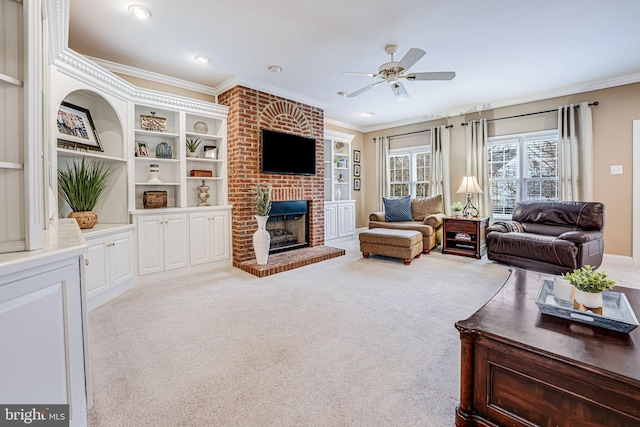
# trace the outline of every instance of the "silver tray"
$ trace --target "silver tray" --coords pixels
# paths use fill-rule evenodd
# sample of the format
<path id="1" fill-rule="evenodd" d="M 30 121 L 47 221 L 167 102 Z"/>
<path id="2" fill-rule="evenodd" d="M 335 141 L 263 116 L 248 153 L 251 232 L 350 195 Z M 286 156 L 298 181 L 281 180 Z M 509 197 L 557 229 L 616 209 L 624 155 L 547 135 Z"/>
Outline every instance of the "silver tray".
<path id="1" fill-rule="evenodd" d="M 543 280 L 541 287 L 536 299 L 536 304 L 542 313 L 600 327 L 625 333 L 629 333 L 640 325 L 626 297 L 623 293 L 608 291 L 603 291 L 603 315 L 599 315 L 590 311 L 584 312 L 573 308 L 573 303 L 568 301 L 557 300 L 553 293 L 553 281 L 549 280 Z"/>

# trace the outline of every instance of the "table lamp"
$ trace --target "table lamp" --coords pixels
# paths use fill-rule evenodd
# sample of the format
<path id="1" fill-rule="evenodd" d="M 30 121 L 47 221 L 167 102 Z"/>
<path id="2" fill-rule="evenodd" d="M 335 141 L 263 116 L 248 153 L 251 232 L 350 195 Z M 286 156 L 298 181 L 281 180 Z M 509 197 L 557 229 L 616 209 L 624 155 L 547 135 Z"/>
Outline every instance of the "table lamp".
<path id="1" fill-rule="evenodd" d="M 483 191 L 480 187 L 477 180 L 476 176 L 464 176 L 460 185 L 456 193 L 466 193 L 466 204 L 462 214 L 466 217 L 472 216 L 477 217 L 479 213 L 478 209 L 472 205 L 472 194 L 483 193 Z"/>

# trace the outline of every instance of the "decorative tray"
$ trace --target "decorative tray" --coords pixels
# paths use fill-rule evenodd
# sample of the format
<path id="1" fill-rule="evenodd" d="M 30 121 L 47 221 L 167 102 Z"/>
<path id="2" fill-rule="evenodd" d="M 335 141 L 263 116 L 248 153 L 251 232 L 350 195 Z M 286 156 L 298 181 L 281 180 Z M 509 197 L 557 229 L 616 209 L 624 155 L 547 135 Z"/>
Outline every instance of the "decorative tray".
<path id="1" fill-rule="evenodd" d="M 553 293 L 553 281 L 549 280 L 543 280 L 541 287 L 536 299 L 536 304 L 542 313 L 571 320 L 625 333 L 629 333 L 639 326 L 638 320 L 635 315 L 626 297 L 623 293 L 608 291 L 603 291 L 603 315 L 596 314 L 590 311 L 584 312 L 573 308 L 573 303 L 568 301 L 557 300 Z"/>

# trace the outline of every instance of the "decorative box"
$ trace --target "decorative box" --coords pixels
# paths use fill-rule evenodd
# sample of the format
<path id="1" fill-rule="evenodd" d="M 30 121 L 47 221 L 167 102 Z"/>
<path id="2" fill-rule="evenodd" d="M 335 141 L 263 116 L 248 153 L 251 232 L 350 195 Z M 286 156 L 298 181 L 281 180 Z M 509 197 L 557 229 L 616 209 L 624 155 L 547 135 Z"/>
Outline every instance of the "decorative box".
<path id="1" fill-rule="evenodd" d="M 140 120 L 141 128 L 145 130 L 154 131 L 167 131 L 167 118 L 157 117 L 154 114 L 156 113 L 150 113 L 153 115 L 140 115 Z"/>
<path id="2" fill-rule="evenodd" d="M 193 177 L 212 177 L 213 175 L 212 171 L 204 170 L 191 170 L 190 172 L 190 176 Z"/>
<path id="3" fill-rule="evenodd" d="M 152 208 L 167 208 L 167 191 L 145 191 L 143 194 L 143 206 L 145 209 Z"/>

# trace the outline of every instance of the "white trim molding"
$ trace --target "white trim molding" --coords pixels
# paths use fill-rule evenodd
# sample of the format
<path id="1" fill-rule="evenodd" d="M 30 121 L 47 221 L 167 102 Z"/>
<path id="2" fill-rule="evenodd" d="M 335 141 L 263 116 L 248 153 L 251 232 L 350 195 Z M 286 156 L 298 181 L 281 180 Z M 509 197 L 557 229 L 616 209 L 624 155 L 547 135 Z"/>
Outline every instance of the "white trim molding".
<path id="1" fill-rule="evenodd" d="M 634 266 L 640 266 L 640 120 L 634 120 L 632 125 L 633 127 L 633 144 L 632 149 L 633 155 L 632 176 L 633 174 L 632 189 L 632 257 Z"/>

